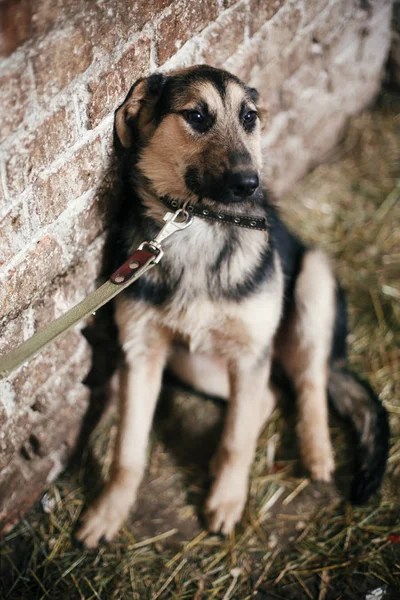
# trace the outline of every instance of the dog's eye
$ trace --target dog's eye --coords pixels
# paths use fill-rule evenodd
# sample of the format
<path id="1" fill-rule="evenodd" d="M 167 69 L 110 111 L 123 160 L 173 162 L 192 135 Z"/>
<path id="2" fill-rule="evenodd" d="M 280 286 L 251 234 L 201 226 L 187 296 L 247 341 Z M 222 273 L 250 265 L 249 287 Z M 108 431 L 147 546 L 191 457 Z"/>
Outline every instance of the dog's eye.
<path id="1" fill-rule="evenodd" d="M 193 110 L 185 110 L 183 114 L 185 118 L 190 124 L 195 125 L 201 125 L 204 121 L 204 117 L 199 111 Z"/>
<path id="2" fill-rule="evenodd" d="M 257 112 L 253 110 L 251 110 L 244 114 L 243 119 L 245 125 L 250 125 L 255 122 L 255 121 L 257 117 Z"/>

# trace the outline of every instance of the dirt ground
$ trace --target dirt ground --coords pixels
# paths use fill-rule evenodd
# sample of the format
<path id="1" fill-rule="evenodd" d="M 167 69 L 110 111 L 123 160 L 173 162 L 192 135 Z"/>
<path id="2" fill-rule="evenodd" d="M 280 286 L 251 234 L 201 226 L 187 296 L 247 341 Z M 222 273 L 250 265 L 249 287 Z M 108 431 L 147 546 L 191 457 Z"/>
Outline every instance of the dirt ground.
<path id="1" fill-rule="evenodd" d="M 282 202 L 282 212 L 289 223 L 308 241 L 319 245 L 332 256 L 349 297 L 352 332 L 349 340 L 351 365 L 359 374 L 368 378 L 390 413 L 392 433 L 390 458 L 382 492 L 366 507 L 354 508 L 345 500 L 351 470 L 352 436 L 340 421 L 331 415 L 331 433 L 335 450 L 337 470 L 334 485 L 311 483 L 300 467 L 294 434 L 295 418 L 294 398 L 281 392 L 281 401 L 260 438 L 251 479 L 249 500 L 241 523 L 230 538 L 207 535 L 200 510 L 208 487 L 207 464 L 218 438 L 224 411 L 223 403 L 191 393 L 167 377 L 159 405 L 149 467 L 136 508 L 115 542 L 90 553 L 74 545 L 72 534 L 82 508 L 96 494 L 109 469 L 117 418 L 114 404 L 110 404 L 80 457 L 47 491 L 30 513 L 3 539 L 0 548 L 0 597 L 6 599 L 168 599 L 304 599 L 319 600 L 400 598 L 400 523 L 399 512 L 400 462 L 400 98 L 384 92 L 374 108 L 352 119 L 345 138 L 327 164 L 316 168 Z M 104 390 L 92 384 L 94 413 L 104 400 Z"/>

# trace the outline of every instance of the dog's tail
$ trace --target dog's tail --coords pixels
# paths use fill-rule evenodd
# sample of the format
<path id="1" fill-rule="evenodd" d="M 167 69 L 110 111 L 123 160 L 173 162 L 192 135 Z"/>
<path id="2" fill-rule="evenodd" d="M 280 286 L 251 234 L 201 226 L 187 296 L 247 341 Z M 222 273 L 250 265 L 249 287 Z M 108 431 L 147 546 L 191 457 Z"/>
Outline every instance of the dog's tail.
<path id="1" fill-rule="evenodd" d="M 389 426 L 387 412 L 368 383 L 362 380 L 356 375 L 344 367 L 344 361 L 335 361 L 331 366 L 328 384 L 328 390 L 329 398 L 334 408 L 340 416 L 351 423 L 355 431 L 357 448 L 356 453 L 356 470 L 351 492 L 351 503 L 356 504 L 364 504 L 379 488 L 382 480 L 388 455 L 389 437 Z"/>

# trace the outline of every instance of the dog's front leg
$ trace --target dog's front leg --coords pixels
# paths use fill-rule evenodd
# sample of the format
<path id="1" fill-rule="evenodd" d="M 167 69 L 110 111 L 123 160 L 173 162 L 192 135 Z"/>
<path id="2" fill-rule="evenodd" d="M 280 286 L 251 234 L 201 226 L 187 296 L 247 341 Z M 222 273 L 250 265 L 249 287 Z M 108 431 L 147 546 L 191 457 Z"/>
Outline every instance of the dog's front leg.
<path id="1" fill-rule="evenodd" d="M 120 371 L 120 420 L 110 477 L 102 493 L 92 504 L 81 519 L 83 524 L 75 537 L 89 547 L 95 547 L 102 540 L 109 540 L 115 535 L 126 518 L 136 498 L 137 491 L 145 470 L 147 445 L 155 408 L 160 389 L 163 369 L 167 359 L 168 341 L 165 333 L 146 319 L 132 321 L 132 310 L 126 311 L 125 302 L 118 305 L 116 318 L 119 325 L 120 337 L 125 354 L 125 362 Z M 125 321 L 131 311 L 130 322 Z"/>
<path id="2" fill-rule="evenodd" d="M 211 491 L 206 503 L 206 512 L 209 523 L 209 529 L 213 532 L 227 534 L 233 530 L 234 526 L 240 519 L 247 499 L 249 470 L 253 460 L 258 436 L 263 425 L 272 412 L 274 405 L 273 395 L 268 386 L 268 382 L 270 371 L 270 359 L 263 360 L 262 364 L 252 356 L 239 358 L 230 364 L 231 395 L 227 408 L 226 420 L 220 444 L 216 454 L 211 463 L 212 474 L 215 478 Z"/>

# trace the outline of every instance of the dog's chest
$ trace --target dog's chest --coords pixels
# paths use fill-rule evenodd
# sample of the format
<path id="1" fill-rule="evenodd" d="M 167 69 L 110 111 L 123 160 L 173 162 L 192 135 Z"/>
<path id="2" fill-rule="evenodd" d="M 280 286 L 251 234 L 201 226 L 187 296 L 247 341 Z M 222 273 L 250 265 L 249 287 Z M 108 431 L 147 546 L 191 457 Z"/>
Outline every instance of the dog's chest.
<path id="1" fill-rule="evenodd" d="M 175 237 L 175 244 L 165 250 L 169 261 L 168 268 L 176 282 L 175 291 L 170 301 L 159 312 L 163 325 L 173 332 L 174 337 L 185 343 L 192 351 L 209 353 L 214 352 L 231 355 L 241 350 L 251 353 L 257 353 L 274 333 L 280 319 L 282 300 L 282 276 L 279 264 L 274 264 L 270 276 L 250 293 L 239 298 L 232 296 L 232 292 L 245 282 L 252 284 L 252 273 L 259 261 L 263 240 L 260 236 L 243 236 L 236 245 L 231 245 L 224 232 L 217 232 L 212 236 L 206 235 L 199 229 L 186 239 Z"/>
<path id="2" fill-rule="evenodd" d="M 184 343 L 193 352 L 202 352 L 206 353 L 217 352 L 225 355 L 235 351 L 239 348 L 251 352 L 255 352 L 257 348 L 265 344 L 265 315 L 261 309 L 261 302 L 253 302 L 253 310 L 248 306 L 229 303 L 215 302 L 203 297 L 193 300 L 186 305 L 171 305 L 168 309 L 160 311 L 159 315 L 162 325 L 170 331 L 174 340 Z M 258 327 L 257 324 L 257 312 L 259 318 Z M 260 325 L 264 332 L 260 332 Z"/>
<path id="3" fill-rule="evenodd" d="M 236 288 L 246 282 L 251 285 L 252 281 L 252 274 L 259 263 L 266 246 L 264 234 L 261 232 L 227 228 L 223 226 L 213 226 L 203 221 L 197 219 L 187 230 L 177 233 L 165 242 L 165 254 L 161 268 L 174 291 L 174 304 L 187 305 L 199 297 L 207 297 L 213 300 L 227 299 L 232 297 Z"/>
<path id="4" fill-rule="evenodd" d="M 268 340 L 274 333 L 280 318 L 282 298 L 282 278 L 279 264 L 272 258 L 268 276 L 255 281 L 254 273 L 260 263 L 267 246 L 262 233 L 253 231 L 236 231 L 231 235 L 221 227 L 212 227 L 201 221 L 196 221 L 191 227 L 170 237 L 163 246 L 164 254 L 160 267 L 150 272 L 149 277 L 154 287 L 163 286 L 166 291 L 165 300 L 159 305 L 153 305 L 153 314 L 159 324 L 170 332 L 173 338 L 185 343 L 191 351 L 232 355 L 242 350 L 253 354 L 264 348 Z"/>

